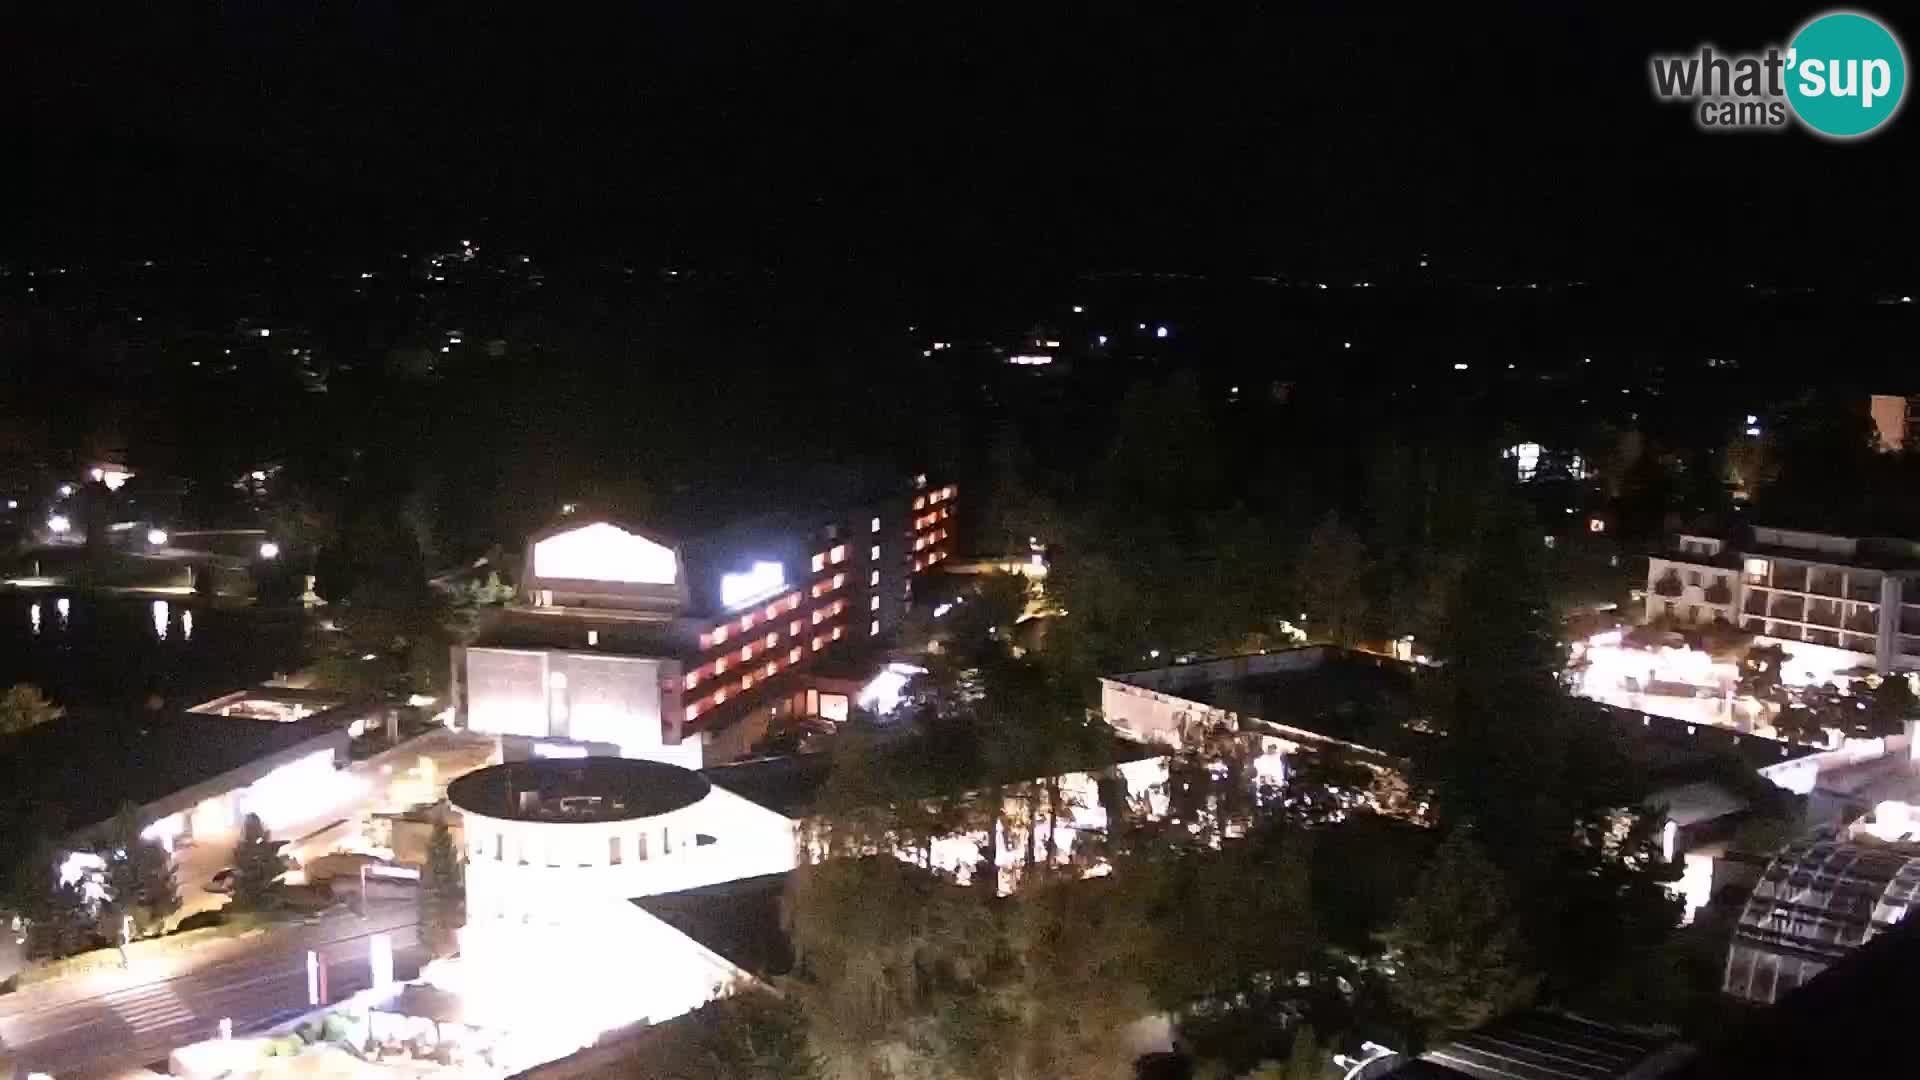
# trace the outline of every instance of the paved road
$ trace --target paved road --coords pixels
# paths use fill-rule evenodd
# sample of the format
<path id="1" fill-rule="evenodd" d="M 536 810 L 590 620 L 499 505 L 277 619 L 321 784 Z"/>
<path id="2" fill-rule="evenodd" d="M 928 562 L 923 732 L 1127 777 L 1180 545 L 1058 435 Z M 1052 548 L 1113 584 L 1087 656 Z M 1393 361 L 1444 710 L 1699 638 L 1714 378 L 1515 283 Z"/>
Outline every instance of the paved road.
<path id="1" fill-rule="evenodd" d="M 317 948 L 327 966 L 330 998 L 336 1000 L 370 985 L 369 938 L 376 932 L 392 934 L 397 978 L 413 978 L 424 959 L 413 923 L 412 904 L 399 911 L 379 913 L 365 920 L 353 915 L 336 916 L 313 926 L 286 929 L 189 971 L 117 973 L 63 980 L 0 997 L 0 1036 L 25 1067 L 64 1078 L 163 1061 L 173 1047 L 215 1035 L 221 1018 L 232 1018 L 237 1033 L 263 1029 L 307 1010 L 306 952 Z"/>

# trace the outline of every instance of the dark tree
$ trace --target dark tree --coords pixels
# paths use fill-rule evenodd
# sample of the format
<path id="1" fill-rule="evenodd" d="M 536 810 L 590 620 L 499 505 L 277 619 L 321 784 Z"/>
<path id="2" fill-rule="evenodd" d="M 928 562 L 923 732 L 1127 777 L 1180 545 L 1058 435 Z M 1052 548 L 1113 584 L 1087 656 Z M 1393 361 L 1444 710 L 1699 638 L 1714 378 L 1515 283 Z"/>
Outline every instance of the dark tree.
<path id="1" fill-rule="evenodd" d="M 178 910 L 181 904 L 171 855 L 157 842 L 142 837 L 136 808 L 127 804 L 115 818 L 106 841 L 96 849 L 106 864 L 104 875 L 106 898 L 100 906 L 101 933 L 112 940 L 119 940 L 123 933 L 122 922 L 131 918 L 133 937 L 143 937 L 159 931 L 168 916 Z"/>
<path id="2" fill-rule="evenodd" d="M 458 928 L 464 924 L 464 874 L 448 825 L 441 821 L 436 823 L 429 841 L 426 864 L 419 893 L 419 920 L 423 941 L 436 956 L 450 955 L 456 949 Z"/>
<path id="3" fill-rule="evenodd" d="M 1907 678 L 1903 675 L 1895 675 L 1883 679 L 1878 687 L 1867 692 L 1865 708 L 1855 726 L 1859 732 L 1869 737 L 1883 737 L 1899 734 L 1904 731 L 1906 722 L 1916 716 L 1916 702 Z"/>
<path id="4" fill-rule="evenodd" d="M 1379 938 L 1393 967 L 1391 996 L 1398 1007 L 1420 1024 L 1427 1040 L 1476 1027 L 1529 1000 L 1540 980 L 1528 969 L 1503 875 L 1480 851 L 1466 830 L 1457 830 L 1444 842 L 1394 923 Z"/>
<path id="5" fill-rule="evenodd" d="M 279 844 L 271 838 L 264 824 L 256 814 L 248 814 L 244 821 L 241 838 L 233 850 L 232 861 L 234 872 L 232 903 L 236 909 L 244 911 L 266 911 L 278 906 L 281 896 L 281 877 L 286 869 L 285 861 L 279 852 Z"/>

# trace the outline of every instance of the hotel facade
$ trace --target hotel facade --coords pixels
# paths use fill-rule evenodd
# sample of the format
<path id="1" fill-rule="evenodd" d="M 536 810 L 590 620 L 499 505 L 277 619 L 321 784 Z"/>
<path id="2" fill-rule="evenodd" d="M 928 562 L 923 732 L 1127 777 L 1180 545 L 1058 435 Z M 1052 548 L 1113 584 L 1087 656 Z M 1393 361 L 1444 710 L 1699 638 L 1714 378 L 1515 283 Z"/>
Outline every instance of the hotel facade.
<path id="1" fill-rule="evenodd" d="M 474 643 L 454 649 L 455 705 L 460 722 L 472 731 L 500 736 L 504 758 L 611 756 L 654 759 L 693 769 L 746 756 L 782 721 L 844 721 L 851 707 L 853 659 L 872 654 L 898 624 L 912 600 L 914 581 L 949 558 L 956 543 L 958 488 L 918 480 L 905 490 L 828 513 L 775 515 L 681 541 L 626 521 L 574 515 L 529 539 L 517 600 L 486 626 Z"/>

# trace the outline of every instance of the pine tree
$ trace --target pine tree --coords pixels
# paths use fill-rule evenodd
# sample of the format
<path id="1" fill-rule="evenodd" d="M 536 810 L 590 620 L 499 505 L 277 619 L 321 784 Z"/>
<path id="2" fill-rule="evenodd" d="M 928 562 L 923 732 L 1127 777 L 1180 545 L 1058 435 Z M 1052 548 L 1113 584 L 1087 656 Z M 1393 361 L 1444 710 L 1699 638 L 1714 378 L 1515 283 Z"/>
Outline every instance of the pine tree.
<path id="1" fill-rule="evenodd" d="M 242 836 L 233 853 L 234 881 L 232 895 L 234 908 L 243 911 L 264 911 L 276 906 L 280 898 L 280 877 L 287 869 L 276 842 L 272 840 L 264 824 L 256 814 L 248 814 L 243 824 Z"/>
<path id="2" fill-rule="evenodd" d="M 1526 1002 L 1540 981 L 1521 964 L 1521 941 L 1500 870 L 1481 853 L 1466 829 L 1458 829 L 1445 841 L 1391 927 L 1378 937 L 1395 969 L 1389 993 L 1397 1006 L 1422 1025 L 1430 1038 L 1470 1029 Z"/>
<path id="3" fill-rule="evenodd" d="M 97 850 L 106 865 L 104 877 L 106 897 L 100 908 L 101 933 L 113 941 L 121 938 L 123 920 L 131 917 L 133 936 L 142 937 L 159 930 L 165 919 L 181 907 L 171 855 L 159 843 L 142 837 L 136 809 L 127 804 L 115 818 L 107 841 Z"/>
<path id="4" fill-rule="evenodd" d="M 419 893 L 419 924 L 423 941 L 436 956 L 450 955 L 457 947 L 457 929 L 464 924 L 464 885 L 463 868 L 458 858 L 448 825 L 442 821 L 436 823 L 429 842 L 426 865 Z"/>

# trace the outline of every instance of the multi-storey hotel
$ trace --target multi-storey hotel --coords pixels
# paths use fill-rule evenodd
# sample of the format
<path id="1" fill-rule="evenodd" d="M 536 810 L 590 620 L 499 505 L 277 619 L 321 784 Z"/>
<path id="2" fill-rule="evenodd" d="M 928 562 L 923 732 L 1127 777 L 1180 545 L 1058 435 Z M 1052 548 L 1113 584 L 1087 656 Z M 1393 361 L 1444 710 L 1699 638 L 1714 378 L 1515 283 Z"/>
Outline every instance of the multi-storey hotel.
<path id="1" fill-rule="evenodd" d="M 1920 542 L 1887 538 L 1859 538 L 1759 526 L 1738 543 L 1716 537 L 1682 534 L 1673 549 L 1650 558 L 1647 586 L 1646 620 L 1664 618 L 1683 624 L 1727 623 L 1771 639 L 1851 653 L 1853 663 L 1887 673 L 1920 668 Z"/>
<path id="2" fill-rule="evenodd" d="M 456 649 L 453 663 L 459 719 L 471 730 L 501 736 L 505 758 L 615 756 L 656 759 L 694 768 L 746 755 L 782 718 L 846 719 L 855 682 L 821 668 L 867 654 L 897 624 L 911 599 L 914 579 L 947 559 L 953 551 L 957 489 L 927 484 L 923 476 L 903 492 L 827 513 L 769 515 L 682 541 L 630 522 L 574 515 L 529 539 L 518 600 L 487 626 L 473 644 Z"/>

